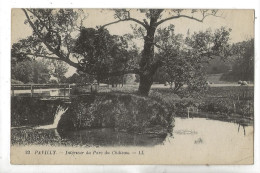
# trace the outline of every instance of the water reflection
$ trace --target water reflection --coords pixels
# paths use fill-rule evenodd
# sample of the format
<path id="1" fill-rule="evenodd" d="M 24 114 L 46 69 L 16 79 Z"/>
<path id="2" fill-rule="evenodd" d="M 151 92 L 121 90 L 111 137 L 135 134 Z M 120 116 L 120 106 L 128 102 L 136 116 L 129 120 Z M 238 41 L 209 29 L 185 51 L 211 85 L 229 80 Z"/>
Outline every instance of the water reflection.
<path id="1" fill-rule="evenodd" d="M 74 131 L 67 132 L 63 134 L 58 133 L 56 129 L 40 129 L 24 127 L 25 128 L 13 128 L 11 132 L 12 144 L 18 144 L 29 145 L 33 144 L 42 145 L 53 145 L 76 146 L 153 146 L 162 144 L 167 146 L 182 147 L 185 143 L 185 147 L 193 147 L 193 145 L 200 145 L 206 147 L 212 146 L 214 147 L 226 145 L 231 147 L 244 142 L 250 142 L 253 138 L 253 126 L 243 126 L 234 123 L 225 122 L 203 118 L 191 118 L 189 119 L 175 118 L 175 126 L 173 130 L 173 136 L 169 135 L 165 138 L 156 137 L 149 135 L 132 134 L 123 132 L 119 132 L 113 129 L 109 128 L 94 129 Z M 241 131 L 241 126 L 244 128 Z"/>
<path id="2" fill-rule="evenodd" d="M 33 144 L 40 145 L 52 145 L 57 146 L 57 145 L 80 146 L 152 146 L 162 144 L 165 138 L 161 138 L 147 135 L 133 134 L 122 132 L 118 132 L 113 129 L 109 128 L 96 129 L 75 131 L 67 132 L 64 134 L 58 133 L 57 129 L 38 129 L 32 128 L 28 129 L 24 128 L 15 128 L 10 132 L 12 133 L 11 137 L 12 141 L 12 144 L 18 144 L 29 145 Z"/>
<path id="3" fill-rule="evenodd" d="M 108 146 L 152 146 L 157 145 L 163 142 L 165 138 L 154 137 L 152 136 L 147 135 L 133 134 L 122 132 L 118 132 L 113 129 L 109 128 L 103 128 L 101 129 L 82 130 L 76 131 L 68 132 L 64 134 L 60 134 L 62 139 L 66 139 L 70 141 L 79 141 L 81 146 L 82 145 L 87 144 L 91 145 Z"/>

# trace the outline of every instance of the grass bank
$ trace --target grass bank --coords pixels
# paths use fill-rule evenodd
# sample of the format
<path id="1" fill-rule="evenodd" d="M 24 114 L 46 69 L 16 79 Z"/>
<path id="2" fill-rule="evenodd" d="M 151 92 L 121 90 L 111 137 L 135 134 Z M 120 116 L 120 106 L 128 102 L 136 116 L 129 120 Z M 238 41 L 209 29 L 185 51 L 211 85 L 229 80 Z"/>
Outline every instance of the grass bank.
<path id="1" fill-rule="evenodd" d="M 198 113 L 190 112 L 190 115 L 198 117 L 205 117 L 214 119 L 230 121 L 234 121 L 243 124 L 253 124 L 254 114 L 254 87 L 246 86 L 227 86 L 225 87 L 210 87 L 199 97 L 185 97 L 180 98 L 179 96 L 175 94 L 169 89 L 162 88 L 154 89 L 151 92 L 150 97 L 164 101 L 168 106 L 173 107 L 175 111 L 175 115 L 179 117 L 187 117 L 188 111 L 188 107 L 198 109 Z M 185 93 L 185 89 L 183 92 Z"/>

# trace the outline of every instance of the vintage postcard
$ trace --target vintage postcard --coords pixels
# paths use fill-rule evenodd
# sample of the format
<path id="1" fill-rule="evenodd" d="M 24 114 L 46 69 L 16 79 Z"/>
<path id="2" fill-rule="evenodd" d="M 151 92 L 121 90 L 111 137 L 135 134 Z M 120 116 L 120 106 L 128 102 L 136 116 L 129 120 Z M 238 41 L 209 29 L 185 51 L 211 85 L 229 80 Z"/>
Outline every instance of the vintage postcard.
<path id="1" fill-rule="evenodd" d="M 142 164 L 185 165 L 189 164 L 216 165 L 242 165 L 254 164 L 254 25 L 255 19 L 254 10 L 222 9 L 75 9 L 26 8 L 22 9 L 12 9 L 11 16 L 11 107 L 11 164 L 28 164 L 32 165 L 51 164 L 106 164 Z"/>

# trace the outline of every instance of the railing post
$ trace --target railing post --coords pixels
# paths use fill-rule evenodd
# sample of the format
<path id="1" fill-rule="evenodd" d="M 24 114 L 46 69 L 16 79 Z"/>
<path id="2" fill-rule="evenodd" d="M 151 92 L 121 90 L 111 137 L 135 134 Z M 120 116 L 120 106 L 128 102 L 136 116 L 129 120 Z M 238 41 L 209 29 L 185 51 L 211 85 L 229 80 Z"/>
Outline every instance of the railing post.
<path id="1" fill-rule="evenodd" d="M 31 84 L 31 97 L 33 97 L 33 84 Z"/>
<path id="2" fill-rule="evenodd" d="M 66 95 L 66 85 L 64 85 L 64 98 Z"/>
<path id="3" fill-rule="evenodd" d="M 70 83 L 69 85 L 69 98 L 70 96 Z"/>

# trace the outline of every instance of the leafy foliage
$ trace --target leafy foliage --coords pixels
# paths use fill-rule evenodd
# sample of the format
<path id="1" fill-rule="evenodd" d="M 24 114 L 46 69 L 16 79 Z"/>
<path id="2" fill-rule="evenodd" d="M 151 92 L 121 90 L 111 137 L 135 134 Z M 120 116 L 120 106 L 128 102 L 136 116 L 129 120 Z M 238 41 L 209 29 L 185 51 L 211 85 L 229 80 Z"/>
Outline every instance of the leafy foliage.
<path id="1" fill-rule="evenodd" d="M 80 84 L 93 83 L 94 79 L 94 77 L 90 75 L 86 74 L 79 73 L 78 75 L 78 73 L 74 73 L 74 74 L 66 79 L 66 83 L 70 83 L 73 84 L 71 83 Z"/>
<path id="2" fill-rule="evenodd" d="M 106 78 L 112 74 L 115 76 L 124 74 L 120 72 L 127 71 L 131 69 L 136 65 L 134 59 L 138 54 L 137 50 L 132 48 L 128 46 L 128 43 L 125 37 L 123 36 L 110 35 L 107 29 L 103 29 L 83 28 L 80 33 L 79 37 L 76 39 L 75 44 L 73 51 L 79 55 L 76 55 L 81 69 L 89 74 L 96 75 L 98 79 L 102 79 Z"/>
<path id="3" fill-rule="evenodd" d="M 232 70 L 230 73 L 223 75 L 221 79 L 223 80 L 234 81 L 243 80 L 250 81 L 254 81 L 254 39 L 250 39 L 250 40 L 237 43 L 233 45 L 231 49 L 233 54 L 233 59 L 232 61 L 233 65 Z"/>
<path id="4" fill-rule="evenodd" d="M 50 60 L 48 64 L 48 68 L 52 69 L 51 70 L 51 75 L 52 75 L 57 78 L 57 82 L 60 83 L 64 81 L 62 81 L 65 77 L 66 72 L 67 74 L 68 69 L 68 65 L 62 61 L 60 61 Z"/>
<path id="5" fill-rule="evenodd" d="M 66 130 L 67 126 L 66 122 L 71 122 L 74 124 L 71 130 L 78 129 L 83 129 L 105 127 L 111 127 L 119 131 L 143 134 L 147 133 L 148 134 L 159 135 L 165 136 L 168 132 L 172 130 L 174 120 L 173 113 L 164 105 L 157 101 L 147 97 L 143 97 L 131 94 L 123 94 L 118 93 L 108 94 L 103 93 L 98 95 L 88 98 L 84 100 L 79 98 L 73 100 L 69 110 L 61 117 L 61 120 L 58 126 L 58 130 Z"/>
<path id="6" fill-rule="evenodd" d="M 203 67 L 208 61 L 216 56 L 224 56 L 228 50 L 229 46 L 228 47 L 229 33 L 230 31 L 223 28 L 217 30 L 213 33 L 209 30 L 192 34 L 191 37 L 189 34 L 184 40 L 182 35 L 174 33 L 174 27 L 175 26 L 171 25 L 163 29 L 158 29 L 158 34 L 156 38 L 158 44 L 159 50 L 157 56 L 163 62 L 163 66 L 158 70 L 159 78 L 160 78 L 169 83 L 171 88 L 174 84 L 173 92 L 177 92 L 184 84 L 188 84 L 188 92 L 199 92 L 205 90 L 207 87 L 206 79 L 206 75 Z"/>
<path id="7" fill-rule="evenodd" d="M 12 67 L 12 79 L 18 80 L 24 83 L 48 83 L 49 80 L 51 76 L 50 71 L 50 70 L 44 61 L 37 61 L 31 60 L 33 61 L 25 60 L 27 61 L 20 62 L 13 66 Z"/>

